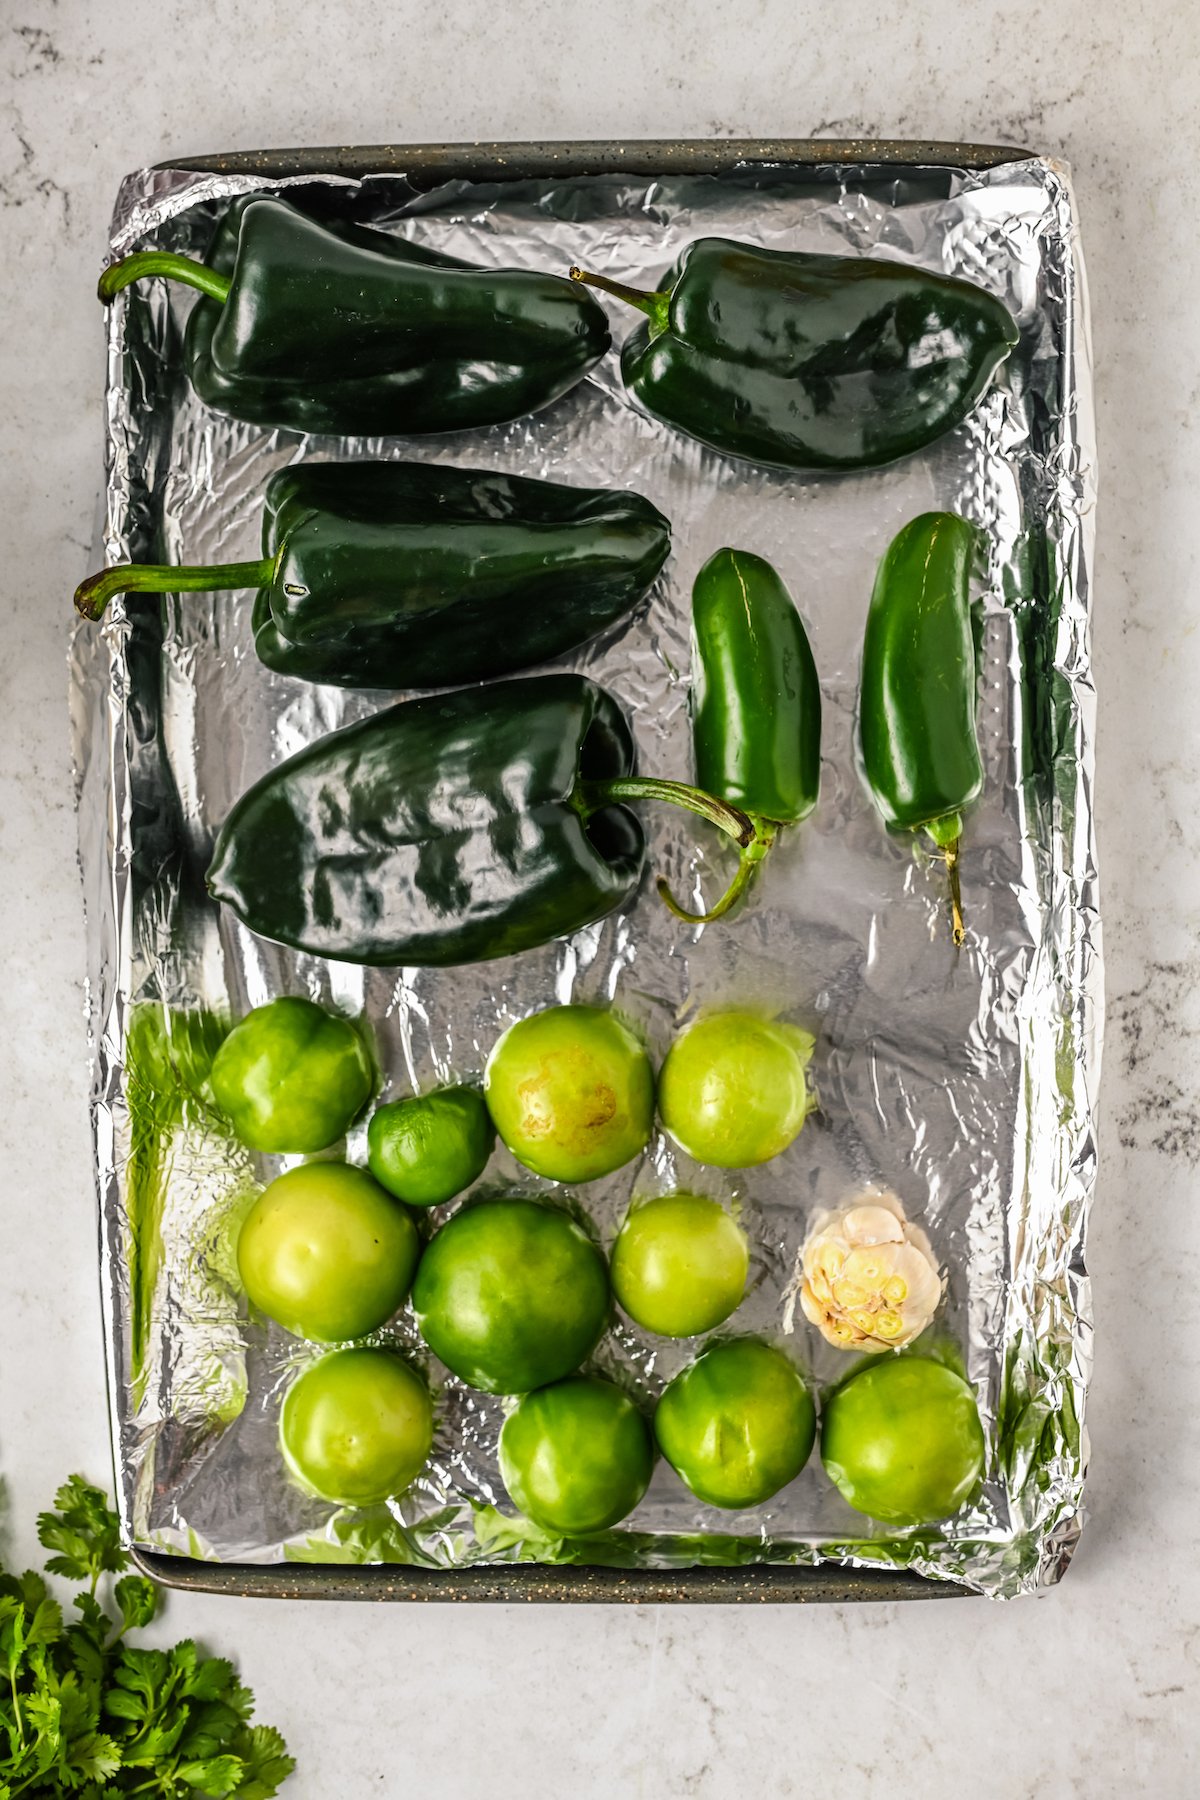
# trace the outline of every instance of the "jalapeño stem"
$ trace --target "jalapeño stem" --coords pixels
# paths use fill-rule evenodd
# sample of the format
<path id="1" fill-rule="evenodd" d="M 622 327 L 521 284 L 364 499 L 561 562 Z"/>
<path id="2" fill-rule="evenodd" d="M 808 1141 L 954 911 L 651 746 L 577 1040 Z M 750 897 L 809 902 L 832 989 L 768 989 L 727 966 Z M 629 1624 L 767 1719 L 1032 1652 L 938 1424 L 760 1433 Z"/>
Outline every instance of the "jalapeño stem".
<path id="1" fill-rule="evenodd" d="M 949 884 L 953 944 L 958 950 L 964 945 L 966 935 L 962 907 L 959 859 L 963 823 L 961 813 L 954 812 L 931 821 L 924 826 L 924 830 L 943 853 Z"/>
<path id="2" fill-rule="evenodd" d="M 189 285 L 222 304 L 226 301 L 230 288 L 230 279 L 197 260 L 164 251 L 149 251 L 130 254 L 105 270 L 99 280 L 97 292 L 101 301 L 107 304 L 125 287 L 144 277 L 159 276 Z"/>
<path id="3" fill-rule="evenodd" d="M 961 889 L 959 869 L 959 840 L 957 839 L 945 849 L 945 858 L 949 881 L 952 930 L 952 939 L 956 949 L 961 949 L 965 941 L 965 926 L 962 911 Z"/>
<path id="4" fill-rule="evenodd" d="M 82 617 L 94 622 L 102 618 L 109 601 L 120 592 L 218 591 L 269 586 L 274 578 L 276 558 L 267 557 L 259 560 L 204 566 L 117 565 L 86 578 L 75 591 L 75 607 Z"/>

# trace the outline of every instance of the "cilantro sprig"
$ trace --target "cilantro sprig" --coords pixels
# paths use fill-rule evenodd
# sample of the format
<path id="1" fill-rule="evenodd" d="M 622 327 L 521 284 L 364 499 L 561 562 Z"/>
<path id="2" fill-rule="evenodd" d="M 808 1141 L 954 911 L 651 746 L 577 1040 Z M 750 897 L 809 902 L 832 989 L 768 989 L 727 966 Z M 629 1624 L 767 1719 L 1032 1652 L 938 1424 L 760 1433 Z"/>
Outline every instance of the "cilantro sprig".
<path id="1" fill-rule="evenodd" d="M 251 1725 L 253 1698 L 227 1659 L 203 1655 L 189 1639 L 166 1651 L 134 1646 L 128 1635 L 150 1623 L 158 1611 L 161 1593 L 152 1581 L 128 1571 L 117 1519 L 102 1492 L 75 1475 L 55 1495 L 55 1508 L 38 1516 L 38 1536 L 47 1551 L 46 1572 L 86 1586 L 73 1599 L 75 1618 L 68 1623 L 45 1578 L 31 1571 L 16 1576 L 0 1567 L 0 1800 L 110 1800 L 136 1794 L 159 1800 L 270 1800 L 295 1767 L 281 1735 L 271 1727 Z"/>

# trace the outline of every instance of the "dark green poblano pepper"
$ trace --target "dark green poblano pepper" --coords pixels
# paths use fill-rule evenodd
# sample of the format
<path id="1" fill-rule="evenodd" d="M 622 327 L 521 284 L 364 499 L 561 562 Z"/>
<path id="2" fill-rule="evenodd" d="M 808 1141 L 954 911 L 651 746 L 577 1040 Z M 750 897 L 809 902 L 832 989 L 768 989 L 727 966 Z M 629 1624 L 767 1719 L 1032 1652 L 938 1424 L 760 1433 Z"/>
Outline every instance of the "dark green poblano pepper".
<path id="1" fill-rule="evenodd" d="M 581 489 L 499 473 L 403 462 L 303 464 L 279 471 L 266 486 L 262 560 L 205 567 L 129 565 L 108 569 L 80 584 L 75 603 L 86 618 L 99 619 L 113 593 L 260 588 L 252 620 L 256 650 L 264 664 L 281 673 L 348 687 L 407 688 L 448 685 L 506 674 L 571 650 L 627 614 L 658 576 L 670 549 L 670 524 L 649 501 L 637 493 Z"/>
<path id="2" fill-rule="evenodd" d="M 702 238 L 688 246 L 658 292 L 643 292 L 573 267 L 571 276 L 631 303 L 647 316 L 623 345 L 621 364 L 625 386 L 647 412 L 721 452 L 781 468 L 851 470 L 884 465 L 927 445 L 961 422 L 979 402 L 995 371 L 1018 342 L 1017 324 L 1001 301 L 973 284 L 895 261 L 767 250 L 721 238 Z"/>
<path id="3" fill-rule="evenodd" d="M 635 775 L 633 739 L 620 707 L 604 690 L 578 674 L 553 674 L 417 698 L 321 738 L 265 776 L 234 805 L 219 834 L 207 876 L 209 889 L 259 935 L 331 959 L 370 965 L 457 965 L 518 953 L 590 925 L 633 896 L 645 854 L 643 833 L 627 802 L 648 799 L 677 803 L 718 825 L 744 846 L 753 840 L 753 823 L 738 810 L 690 786 Z"/>
<path id="4" fill-rule="evenodd" d="M 252 196 L 229 207 L 204 263 L 168 252 L 137 252 L 112 265 L 99 280 L 104 302 L 138 278 L 160 276 L 194 286 L 203 294 L 189 316 L 184 349 L 189 377 L 199 397 L 218 411 L 258 425 L 339 434 L 444 432 L 508 422 L 546 406 L 573 387 L 602 358 L 612 341 L 603 309 L 565 278 L 531 270 L 480 268 L 377 229 L 348 222 L 319 223 L 278 197 Z"/>
<path id="5" fill-rule="evenodd" d="M 660 879 L 659 892 L 677 915 L 693 923 L 707 923 L 725 914 L 742 895 L 782 827 L 802 821 L 816 806 L 820 783 L 821 697 L 817 670 L 805 628 L 789 592 L 770 562 L 750 552 L 724 547 L 705 563 L 694 582 L 691 643 L 692 731 L 696 779 L 700 787 L 745 812 L 756 826 L 753 842 L 741 851 L 738 871 L 726 894 L 704 913 L 691 913 L 679 906 Z"/>
<path id="6" fill-rule="evenodd" d="M 971 608 L 970 581 L 981 535 L 967 520 L 950 513 L 928 513 L 909 522 L 891 543 L 879 566 L 867 620 L 862 663 L 859 724 L 864 773 L 875 804 L 890 829 L 925 833 L 943 853 L 950 878 L 953 940 L 958 947 L 965 941 L 958 863 L 964 811 L 982 792 L 983 772 L 977 733 L 978 644 Z"/>

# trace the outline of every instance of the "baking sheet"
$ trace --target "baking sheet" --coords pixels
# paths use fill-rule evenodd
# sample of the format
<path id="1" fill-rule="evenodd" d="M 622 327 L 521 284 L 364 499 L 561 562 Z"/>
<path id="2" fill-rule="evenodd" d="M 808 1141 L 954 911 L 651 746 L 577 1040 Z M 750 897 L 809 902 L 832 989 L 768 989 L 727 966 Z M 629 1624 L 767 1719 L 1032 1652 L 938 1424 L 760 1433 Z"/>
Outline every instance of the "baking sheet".
<path id="1" fill-rule="evenodd" d="M 1090 1323 L 1082 1243 L 1093 1174 L 1101 976 L 1093 842 L 1088 586 L 1094 475 L 1085 296 L 1069 181 L 1062 166 L 1032 158 L 979 172 L 816 165 L 688 174 L 447 181 L 423 193 L 397 175 L 274 182 L 200 170 L 148 171 L 127 180 L 114 219 L 114 254 L 149 244 L 201 254 L 225 197 L 267 184 L 486 264 L 584 265 L 648 286 L 692 236 L 713 232 L 783 248 L 877 252 L 971 277 L 1006 299 L 1022 325 L 1022 346 L 974 419 L 920 457 L 867 476 L 796 477 L 726 461 L 637 414 L 622 393 L 615 355 L 553 409 L 508 427 L 442 438 L 338 441 L 258 432 L 207 413 L 182 380 L 179 340 L 191 295 L 148 283 L 118 301 L 109 318 L 107 559 L 228 560 L 257 553 L 259 494 L 272 471 L 301 457 L 410 456 L 644 491 L 674 522 L 674 556 L 637 620 L 565 661 L 609 685 L 631 710 L 644 770 L 687 775 L 687 602 L 695 569 L 724 542 L 774 560 L 807 617 L 826 705 L 820 809 L 782 842 L 737 922 L 692 932 L 664 914 L 647 879 L 634 907 L 567 941 L 517 959 L 455 971 L 367 971 L 317 962 L 255 939 L 205 898 L 202 875 L 216 827 L 243 786 L 316 734 L 375 709 L 383 697 L 305 686 L 262 670 L 249 644 L 250 595 L 117 602 L 103 631 L 76 631 L 74 705 L 96 1066 L 93 1092 L 111 1397 L 123 1523 L 137 1547 L 227 1563 L 391 1561 L 457 1569 L 524 1558 L 667 1569 L 752 1562 L 903 1568 L 998 1595 L 1051 1583 L 1064 1569 L 1080 1530 Z M 188 1050 L 211 1023 L 286 990 L 368 1016 L 392 1092 L 477 1071 L 506 1023 L 552 1000 L 615 1000 L 662 1054 L 677 1022 L 699 1006 L 761 1004 L 815 1030 L 821 1114 L 775 1164 L 734 1176 L 697 1168 L 660 1137 L 642 1162 L 578 1194 L 607 1242 L 632 1195 L 688 1184 L 736 1205 L 753 1244 L 752 1288 L 736 1327 L 780 1333 L 794 1258 L 811 1214 L 873 1179 L 891 1184 L 929 1231 L 951 1277 L 942 1320 L 978 1392 L 994 1460 L 980 1503 L 942 1529 L 889 1536 L 847 1508 L 813 1459 L 799 1479 L 761 1509 L 725 1516 L 697 1504 L 662 1465 L 642 1506 L 598 1548 L 549 1543 L 514 1520 L 496 1473 L 494 1443 L 503 1403 L 465 1389 L 428 1357 L 403 1313 L 386 1335 L 414 1351 L 439 1390 L 439 1430 L 429 1473 L 399 1505 L 351 1515 L 302 1496 L 286 1481 L 275 1448 L 279 1398 L 303 1351 L 287 1334 L 247 1320 L 232 1277 L 231 1228 L 254 1186 L 294 1160 L 235 1153 L 192 1097 L 154 1110 L 128 1078 L 130 1039 L 186 1088 Z M 990 532 L 981 720 L 988 784 L 963 844 L 969 943 L 956 959 L 948 943 L 939 877 L 883 832 L 854 771 L 853 709 L 862 627 L 877 558 L 904 520 L 933 506 L 959 509 Z M 728 861 L 685 820 L 647 809 L 649 864 L 683 894 L 719 891 Z M 695 1347 L 667 1345 L 619 1322 L 595 1361 L 651 1399 Z M 791 1345 L 819 1384 L 848 1366 L 800 1320 Z M 541 1185 L 499 1152 L 482 1184 Z"/>

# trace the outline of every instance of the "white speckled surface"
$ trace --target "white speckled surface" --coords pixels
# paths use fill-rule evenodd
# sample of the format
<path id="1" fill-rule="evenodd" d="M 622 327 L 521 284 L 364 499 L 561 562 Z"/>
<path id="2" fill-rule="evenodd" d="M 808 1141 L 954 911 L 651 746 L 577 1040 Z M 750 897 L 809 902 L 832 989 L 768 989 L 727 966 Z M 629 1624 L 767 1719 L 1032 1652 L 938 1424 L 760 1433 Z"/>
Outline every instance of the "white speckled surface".
<path id="1" fill-rule="evenodd" d="M 1102 472 L 1096 588 L 1100 832 L 1110 998 L 1101 1180 L 1091 1251 L 1097 1322 L 1090 1527 L 1066 1584 L 1042 1602 L 836 1609 L 380 1608 L 172 1599 L 164 1628 L 237 1653 L 265 1717 L 283 1727 L 302 1766 L 285 1793 L 306 1800 L 420 1792 L 424 1800 L 661 1800 L 838 1793 L 839 1800 L 1049 1800 L 1136 1795 L 1185 1800 L 1200 1789 L 1197 1350 L 1190 1320 L 1200 1261 L 1194 1192 L 1200 1161 L 1200 1105 L 1192 1058 L 1200 1024 L 1200 732 L 1195 696 L 1200 689 L 1200 441 L 1192 417 L 1200 387 L 1200 112 L 1196 91 L 1200 12 L 1162 0 L 1128 10 L 1070 0 L 1057 9 L 915 0 L 890 24 L 873 0 L 845 0 L 835 14 L 776 0 L 660 9 L 630 2 L 431 7 L 404 0 L 221 0 L 204 7 L 161 0 L 6 0 L 0 11 L 0 233 L 5 267 L 0 450 L 6 532 L 0 826 L 5 977 L 0 987 L 0 1464 L 8 1483 L 5 1547 L 18 1562 L 34 1556 L 33 1516 L 70 1468 L 107 1478 L 81 991 L 80 916 L 69 783 L 64 655 L 70 591 L 86 567 L 99 479 L 102 333 L 91 292 L 115 187 L 127 168 L 174 154 L 259 145 L 507 137 L 883 134 L 1020 142 L 1072 161 L 1091 273 Z"/>

